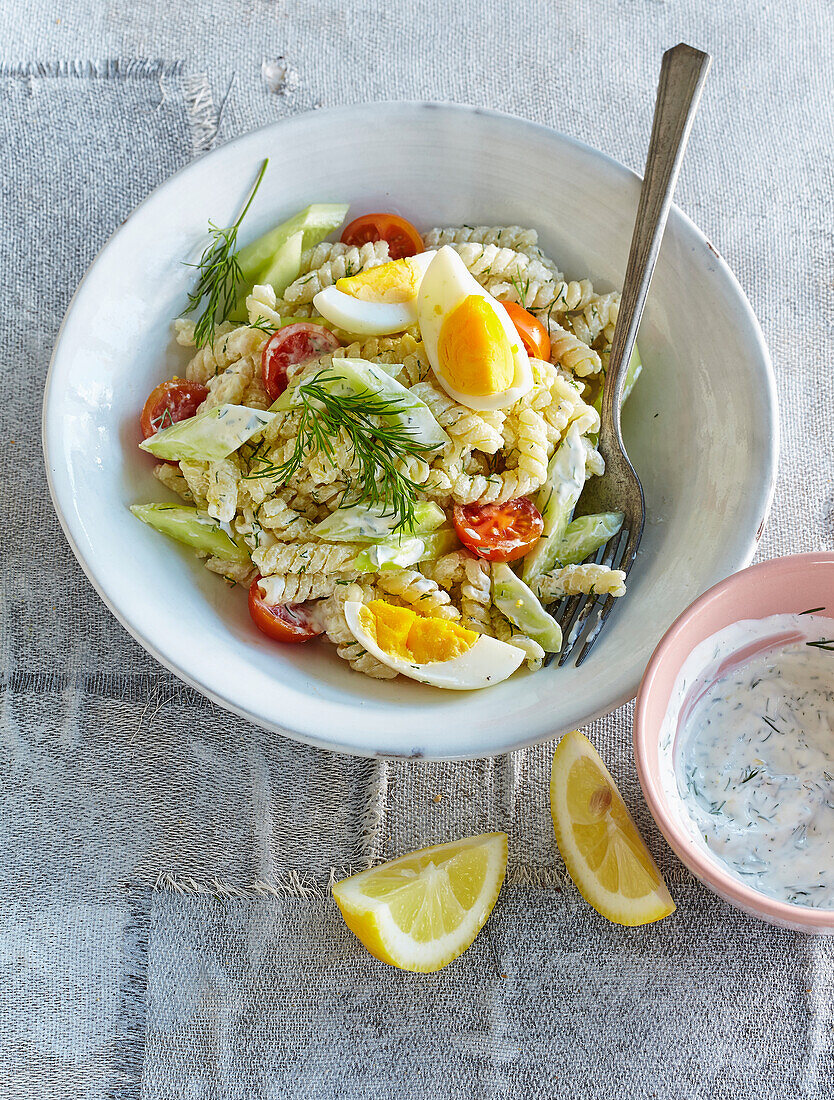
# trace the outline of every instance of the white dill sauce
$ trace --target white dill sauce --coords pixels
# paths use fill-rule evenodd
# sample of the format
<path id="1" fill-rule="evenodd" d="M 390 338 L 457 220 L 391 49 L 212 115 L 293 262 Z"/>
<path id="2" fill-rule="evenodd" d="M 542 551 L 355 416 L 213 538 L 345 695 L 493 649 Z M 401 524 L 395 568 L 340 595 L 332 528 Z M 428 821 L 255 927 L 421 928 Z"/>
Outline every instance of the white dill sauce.
<path id="1" fill-rule="evenodd" d="M 687 662 L 676 690 L 678 701 L 674 761 L 676 785 L 699 836 L 733 876 L 774 899 L 803 906 L 834 910 L 834 621 L 817 616 L 781 615 L 734 624 L 700 646 L 700 669 Z"/>

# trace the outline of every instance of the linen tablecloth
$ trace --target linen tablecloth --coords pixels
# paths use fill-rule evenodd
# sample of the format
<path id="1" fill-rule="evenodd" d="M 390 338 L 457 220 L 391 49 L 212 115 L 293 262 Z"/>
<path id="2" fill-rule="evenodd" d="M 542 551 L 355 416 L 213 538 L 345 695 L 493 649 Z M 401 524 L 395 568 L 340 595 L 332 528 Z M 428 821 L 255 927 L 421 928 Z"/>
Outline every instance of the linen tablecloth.
<path id="1" fill-rule="evenodd" d="M 101 245 L 140 199 L 189 159 L 254 126 L 319 106 L 366 100 L 431 98 L 492 106 L 553 126 L 642 169 L 661 52 L 682 39 L 715 56 L 676 198 L 732 265 L 761 319 L 777 372 L 783 438 L 777 499 L 759 551 L 765 556 L 834 546 L 834 271 L 832 267 L 834 8 L 829 0 L 811 0 L 790 10 L 754 0 L 593 0 L 514 2 L 234 0 L 171 5 L 7 0 L 0 13 L 0 271 L 0 353 L 6 385 L 0 412 L 3 520 L 0 757 L 0 1098 L 141 1097 L 515 1097 L 806 1098 L 830 1096 L 834 1057 L 834 953 L 831 942 L 774 930 L 742 916 L 708 894 L 671 856 L 644 808 L 631 759 L 629 706 L 590 728 L 676 894 L 679 912 L 659 925 L 631 931 L 608 925 L 584 904 L 564 875 L 549 821 L 546 786 L 552 743 L 494 760 L 440 765 L 355 760 L 301 747 L 223 712 L 175 680 L 136 645 L 101 604 L 67 548 L 48 498 L 39 440 L 40 401 L 51 348 L 72 292 Z M 326 891 L 330 876 L 424 844 L 493 828 L 510 832 L 509 880 L 487 928 L 466 955 L 436 976 L 403 975 L 370 958 L 344 928 Z"/>

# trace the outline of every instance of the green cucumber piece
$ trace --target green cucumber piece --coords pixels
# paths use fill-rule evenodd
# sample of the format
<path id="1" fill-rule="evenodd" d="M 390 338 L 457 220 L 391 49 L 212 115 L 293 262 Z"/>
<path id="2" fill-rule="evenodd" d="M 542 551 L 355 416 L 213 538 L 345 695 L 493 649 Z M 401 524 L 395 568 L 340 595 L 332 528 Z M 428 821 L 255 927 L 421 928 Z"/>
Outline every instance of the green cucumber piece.
<path id="1" fill-rule="evenodd" d="M 556 560 L 560 566 L 580 563 L 594 553 L 621 529 L 625 514 L 618 512 L 609 512 L 581 516 L 571 522 L 567 527 L 562 541 L 557 551 Z"/>
<path id="2" fill-rule="evenodd" d="M 246 563 L 250 560 L 248 552 L 236 544 L 215 520 L 193 506 L 161 503 L 130 506 L 130 510 L 137 518 L 161 533 L 195 550 L 230 561 Z"/>
<path id="3" fill-rule="evenodd" d="M 369 546 L 358 554 L 353 561 L 353 566 L 361 572 L 372 572 L 406 568 L 423 561 L 435 560 L 460 546 L 456 532 L 450 529 L 410 537 L 406 536 L 401 538 L 393 537 Z"/>
<path id="4" fill-rule="evenodd" d="M 547 652 L 556 653 L 562 648 L 562 632 L 558 622 L 546 611 L 536 596 L 524 582 L 514 574 L 506 563 L 496 563 L 492 569 L 492 582 L 493 602 L 507 619 L 540 645 Z"/>
<path id="5" fill-rule="evenodd" d="M 161 430 L 138 445 L 159 459 L 178 460 L 214 461 L 227 457 L 270 423 L 274 417 L 274 413 L 239 405 L 223 404 Z"/>
<path id="6" fill-rule="evenodd" d="M 449 437 L 440 426 L 428 406 L 414 395 L 413 391 L 401 385 L 380 365 L 362 359 L 336 358 L 321 372 L 314 377 L 317 384 L 334 391 L 347 389 L 357 393 L 369 393 L 376 397 L 397 402 L 398 411 L 382 415 L 379 419 L 406 427 L 414 441 L 427 449 L 436 449 L 449 442 Z M 270 407 L 270 411 L 281 412 L 288 410 L 299 400 L 299 394 L 303 387 L 303 383 L 287 389 Z"/>
<path id="7" fill-rule="evenodd" d="M 553 568 L 557 560 L 558 551 L 574 509 L 585 483 L 586 452 L 584 443 L 577 427 L 573 424 L 550 460 L 546 481 L 538 493 L 534 502 L 544 521 L 544 529 L 541 537 L 524 559 L 522 578 L 527 583 Z"/>
<path id="8" fill-rule="evenodd" d="M 244 283 L 250 285 L 263 281 L 258 277 L 272 263 L 278 252 L 288 239 L 300 230 L 303 234 L 303 249 L 309 249 L 319 243 L 329 234 L 341 226 L 348 211 L 348 204 L 325 204 L 317 203 L 309 206 L 240 250 L 237 257 Z"/>
<path id="9" fill-rule="evenodd" d="M 304 234 L 300 230 L 290 236 L 261 275 L 258 281 L 263 285 L 271 285 L 278 297 L 282 295 L 287 286 L 298 278 L 300 271 L 303 240 Z"/>
<path id="10" fill-rule="evenodd" d="M 399 517 L 383 505 L 357 505 L 337 509 L 312 529 L 312 534 L 326 541 L 341 542 L 384 542 L 391 538 Z M 421 535 L 435 530 L 445 522 L 446 517 L 443 509 L 433 502 L 417 502 L 414 507 L 414 526 L 408 529 L 400 529 L 401 536 Z"/>

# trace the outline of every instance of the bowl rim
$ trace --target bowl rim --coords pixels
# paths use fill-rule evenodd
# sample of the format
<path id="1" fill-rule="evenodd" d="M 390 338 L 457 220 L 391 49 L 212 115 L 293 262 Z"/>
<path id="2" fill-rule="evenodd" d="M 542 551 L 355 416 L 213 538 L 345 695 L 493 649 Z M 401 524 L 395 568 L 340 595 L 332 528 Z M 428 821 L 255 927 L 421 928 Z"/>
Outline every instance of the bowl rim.
<path id="1" fill-rule="evenodd" d="M 657 746 L 661 730 L 651 731 L 646 713 L 659 669 L 670 659 L 669 651 L 693 618 L 705 607 L 721 599 L 733 587 L 747 582 L 751 576 L 759 577 L 764 584 L 780 573 L 799 566 L 828 565 L 834 567 L 834 551 L 812 551 L 769 559 L 747 567 L 712 586 L 689 605 L 665 632 L 649 660 L 638 690 L 633 723 L 633 747 L 638 776 L 645 800 L 652 816 L 667 842 L 684 865 L 703 883 L 714 892 L 737 907 L 760 914 L 775 924 L 824 931 L 834 930 L 834 910 L 795 905 L 775 899 L 733 878 L 719 863 L 690 842 L 669 810 L 660 784 L 656 781 L 649 763 L 650 754 Z"/>
<path id="2" fill-rule="evenodd" d="M 217 704 L 247 720 L 313 747 L 371 758 L 420 758 L 435 760 L 482 759 L 543 742 L 565 732 L 560 728 L 545 730 L 536 728 L 526 734 L 510 736 L 499 746 L 468 750 L 453 746 L 451 750 L 415 754 L 385 746 L 370 748 L 336 736 L 331 738 L 276 723 L 236 702 L 184 668 L 174 656 L 163 655 L 156 643 L 132 625 L 99 584 L 73 533 L 72 525 L 60 503 L 50 460 L 50 434 L 60 435 L 50 408 L 56 365 L 68 320 L 82 291 L 105 252 L 117 241 L 137 215 L 173 180 L 203 171 L 206 158 L 225 155 L 264 132 L 298 125 L 311 115 L 336 121 L 341 116 L 354 120 L 363 113 L 396 117 L 398 113 L 439 112 L 466 117 L 484 116 L 526 131 L 547 141 L 557 140 L 601 162 L 625 178 L 639 185 L 641 177 L 628 166 L 585 142 L 540 123 L 505 112 L 471 105 L 429 100 L 386 100 L 342 105 L 290 115 L 245 132 L 188 163 L 160 182 L 128 215 L 104 243 L 85 272 L 69 302 L 56 336 L 45 383 L 42 410 L 42 441 L 48 486 L 53 505 L 70 548 L 100 598 L 129 634 L 167 670 Z M 735 290 L 735 305 L 743 316 L 749 333 L 751 356 L 758 359 L 768 415 L 767 478 L 757 486 L 759 525 L 735 555 L 742 567 L 751 560 L 771 507 L 777 478 L 779 443 L 778 398 L 771 357 L 757 318 L 735 274 L 706 236 L 675 203 L 672 215 L 691 238 L 707 248 L 720 274 Z M 589 711 L 583 725 L 611 712 L 636 697 L 639 680 L 605 705 Z"/>

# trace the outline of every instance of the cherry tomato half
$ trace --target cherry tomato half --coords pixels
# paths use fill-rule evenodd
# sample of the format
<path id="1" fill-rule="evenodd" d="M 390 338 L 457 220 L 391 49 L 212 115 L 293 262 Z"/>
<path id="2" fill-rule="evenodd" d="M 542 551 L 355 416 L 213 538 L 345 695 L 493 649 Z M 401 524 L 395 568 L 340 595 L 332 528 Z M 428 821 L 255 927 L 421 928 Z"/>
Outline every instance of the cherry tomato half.
<path id="1" fill-rule="evenodd" d="M 303 363 L 335 351 L 340 345 L 335 335 L 326 327 L 312 323 L 302 322 L 282 327 L 269 339 L 262 352 L 262 372 L 264 387 L 272 402 L 286 389 L 288 367 Z"/>
<path id="2" fill-rule="evenodd" d="M 549 334 L 543 324 L 534 316 L 517 303 L 511 302 L 502 303 L 519 335 L 528 354 L 534 358 L 549 361 L 551 352 L 551 342 Z"/>
<path id="3" fill-rule="evenodd" d="M 208 389 L 200 383 L 175 378 L 159 384 L 150 394 L 145 404 L 140 420 L 141 430 L 145 439 L 176 422 L 192 417 L 208 395 Z"/>
<path id="4" fill-rule="evenodd" d="M 544 525 L 541 514 L 528 498 L 522 497 L 500 504 L 454 506 L 454 524 L 460 541 L 475 554 L 489 561 L 502 562 L 512 561 L 524 556 L 541 536 Z"/>
<path id="5" fill-rule="evenodd" d="M 370 213 L 359 217 L 350 223 L 344 230 L 341 237 L 342 244 L 358 246 L 370 242 L 385 240 L 388 244 L 390 259 L 398 259 L 414 255 L 423 251 L 424 247 L 420 234 L 414 226 L 404 218 L 388 213 Z"/>
<path id="6" fill-rule="evenodd" d="M 249 588 L 248 603 L 251 618 L 260 631 L 276 641 L 295 644 L 308 641 L 322 632 L 314 623 L 305 604 L 271 605 L 266 603 L 259 587 L 261 577 L 256 577 Z"/>

